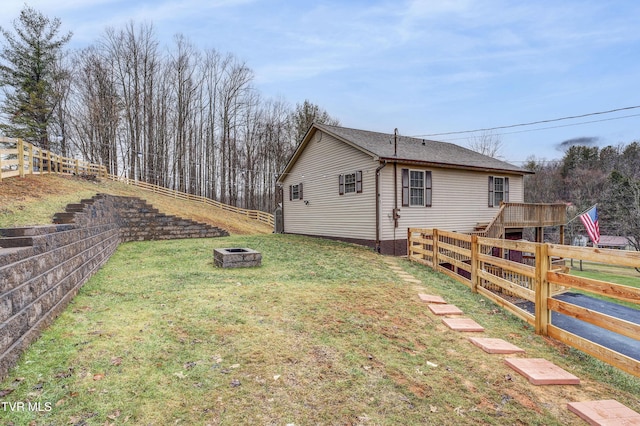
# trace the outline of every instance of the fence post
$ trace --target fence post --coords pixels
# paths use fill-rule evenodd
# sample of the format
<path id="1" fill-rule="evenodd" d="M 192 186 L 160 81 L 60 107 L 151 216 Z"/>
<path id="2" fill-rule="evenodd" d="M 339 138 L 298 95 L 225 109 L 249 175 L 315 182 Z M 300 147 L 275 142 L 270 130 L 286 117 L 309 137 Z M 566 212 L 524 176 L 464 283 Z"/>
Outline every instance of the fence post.
<path id="1" fill-rule="evenodd" d="M 472 235 L 471 238 L 471 289 L 473 293 L 477 293 L 478 281 L 478 271 L 479 267 L 478 252 L 478 235 Z"/>
<path id="2" fill-rule="evenodd" d="M 19 138 L 17 141 L 18 156 L 18 160 L 19 174 L 22 179 L 24 176 L 24 145 L 23 140 Z"/>
<path id="3" fill-rule="evenodd" d="M 411 242 L 412 230 L 411 228 L 407 228 L 407 255 L 409 260 L 411 260 L 412 255 L 411 250 L 412 244 Z"/>
<path id="4" fill-rule="evenodd" d="M 433 237 L 432 235 L 433 241 L 433 269 L 436 271 L 440 270 L 439 269 L 438 252 L 438 232 L 437 228 L 434 228 L 433 231 Z"/>
<path id="5" fill-rule="evenodd" d="M 28 158 L 29 170 L 29 174 L 33 174 L 34 165 L 33 162 L 33 145 L 31 144 L 29 144 L 28 149 Z"/>
<path id="6" fill-rule="evenodd" d="M 424 229 L 420 231 L 420 237 L 423 241 L 420 246 L 424 251 L 421 253 L 420 258 L 428 262 L 432 262 L 432 268 L 433 266 L 433 258 L 432 256 L 430 260 L 427 258 L 428 244 L 426 241 L 428 239 L 427 237 L 431 236 L 432 239 L 433 237 L 433 229 L 429 230 L 430 229 Z M 427 233 L 431 230 L 431 234 Z M 433 247 L 431 244 L 431 249 L 433 249 Z"/>
<path id="7" fill-rule="evenodd" d="M 548 330 L 548 325 L 550 321 L 551 314 L 547 305 L 547 300 L 550 296 L 550 288 L 547 277 L 547 274 L 550 268 L 550 264 L 548 252 L 548 244 L 541 243 L 536 246 L 536 273 L 535 296 L 535 330 L 536 334 L 547 336 Z"/>

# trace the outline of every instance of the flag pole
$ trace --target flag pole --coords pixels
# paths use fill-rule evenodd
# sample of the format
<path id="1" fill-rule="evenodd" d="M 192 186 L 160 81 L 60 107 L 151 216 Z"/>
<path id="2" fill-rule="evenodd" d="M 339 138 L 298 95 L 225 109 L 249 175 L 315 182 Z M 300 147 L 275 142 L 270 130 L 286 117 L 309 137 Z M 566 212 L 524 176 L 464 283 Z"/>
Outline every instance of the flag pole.
<path id="1" fill-rule="evenodd" d="M 567 222 L 568 225 L 570 223 L 581 216 L 595 207 L 597 207 L 597 203 L 587 209 L 573 217 L 572 219 Z"/>

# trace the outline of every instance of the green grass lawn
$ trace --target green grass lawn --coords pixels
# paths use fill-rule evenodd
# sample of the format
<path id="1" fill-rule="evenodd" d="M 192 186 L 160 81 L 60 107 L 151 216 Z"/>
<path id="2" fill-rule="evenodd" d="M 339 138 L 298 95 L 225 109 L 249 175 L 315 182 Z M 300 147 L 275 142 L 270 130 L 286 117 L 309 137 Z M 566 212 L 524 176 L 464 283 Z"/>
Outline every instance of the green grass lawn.
<path id="1" fill-rule="evenodd" d="M 640 274 L 633 268 L 601 264 L 590 262 L 583 262 L 582 266 L 582 270 L 578 269 L 580 264 L 576 261 L 571 269 L 571 273 L 577 276 L 638 288 L 640 288 Z M 570 290 L 582 293 L 597 298 L 619 304 L 636 309 L 638 309 L 638 304 L 619 300 L 585 291 L 574 289 Z"/>
<path id="2" fill-rule="evenodd" d="M 401 259 L 394 260 L 423 283 L 419 285 L 404 282 L 374 252 L 361 247 L 318 239 L 280 235 L 264 235 L 122 244 L 108 263 L 87 283 L 65 311 L 29 349 L 7 379 L 0 383 L 1 402 L 41 402 L 42 412 L 3 410 L 0 414 L 3 424 L 69 425 L 141 424 L 230 425 L 458 424 L 581 425 L 583 421 L 565 408 L 568 401 L 592 399 L 615 399 L 640 412 L 640 381 L 577 352 L 537 336 L 527 325 L 451 279 Z M 524 348 L 530 357 L 545 357 L 582 378 L 581 386 L 535 387 L 504 365 L 503 355 L 489 355 L 467 342 L 467 336 L 447 330 L 417 297 L 418 291 L 442 295 L 487 328 L 485 337 L 501 337 Z M 212 265 L 214 247 L 250 247 L 263 253 L 262 267 L 223 270 Z"/>
<path id="3" fill-rule="evenodd" d="M 608 265 L 603 265 L 592 263 L 583 262 L 583 269 L 582 271 L 578 269 L 578 264 L 576 263 L 575 267 L 570 270 L 574 275 L 615 283 L 640 288 L 640 274 L 632 268 L 617 267 Z"/>

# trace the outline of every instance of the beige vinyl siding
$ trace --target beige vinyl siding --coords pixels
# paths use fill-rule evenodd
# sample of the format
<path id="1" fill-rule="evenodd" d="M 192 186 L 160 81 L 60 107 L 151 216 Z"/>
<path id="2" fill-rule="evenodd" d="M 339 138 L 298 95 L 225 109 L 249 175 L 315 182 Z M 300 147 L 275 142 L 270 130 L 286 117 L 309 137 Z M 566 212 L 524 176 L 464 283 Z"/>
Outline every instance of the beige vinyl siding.
<path id="1" fill-rule="evenodd" d="M 466 232 L 471 232 L 477 223 L 488 223 L 496 214 L 500 207 L 488 208 L 488 176 L 509 177 L 509 202 L 524 202 L 523 176 L 519 175 L 512 175 L 501 173 L 493 173 L 454 169 L 417 167 L 398 164 L 397 169 L 399 221 L 399 227 L 395 228 L 391 217 L 394 206 L 393 195 L 393 164 L 389 164 L 381 171 L 381 236 L 381 240 L 405 239 L 408 227 L 438 228 L 451 231 Z M 432 174 L 432 207 L 402 207 L 402 168 L 408 168 L 414 170 L 430 170 Z"/>
<path id="2" fill-rule="evenodd" d="M 375 170 L 378 164 L 371 156 L 326 134 L 319 140 L 320 130 L 311 139 L 290 171 L 283 181 L 284 228 L 286 233 L 373 240 L 375 239 Z M 349 193 L 339 196 L 339 175 L 358 172 L 362 170 L 362 193 Z M 289 186 L 303 183 L 303 200 L 289 200 Z"/>

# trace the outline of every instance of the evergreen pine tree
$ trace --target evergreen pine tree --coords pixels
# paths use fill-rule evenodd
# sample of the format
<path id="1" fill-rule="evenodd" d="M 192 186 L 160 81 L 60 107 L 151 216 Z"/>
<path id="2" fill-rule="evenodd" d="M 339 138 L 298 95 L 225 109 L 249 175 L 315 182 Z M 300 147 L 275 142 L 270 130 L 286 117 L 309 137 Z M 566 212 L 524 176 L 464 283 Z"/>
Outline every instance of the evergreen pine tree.
<path id="1" fill-rule="evenodd" d="M 47 150 L 51 148 L 48 132 L 55 109 L 61 95 L 55 92 L 55 80 L 63 77 L 57 72 L 56 62 L 62 52 L 62 48 L 71 38 L 71 32 L 58 37 L 61 21 L 57 18 L 52 20 L 33 8 L 25 5 L 18 19 L 13 22 L 15 34 L 0 26 L 0 33 L 4 38 L 0 53 L 0 85 L 4 93 L 4 100 L 0 105 L 0 111 L 3 115 L 0 125 L 0 131 L 9 137 L 21 138 L 35 145 Z"/>

